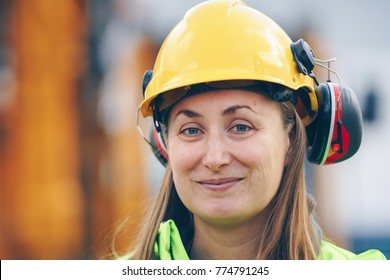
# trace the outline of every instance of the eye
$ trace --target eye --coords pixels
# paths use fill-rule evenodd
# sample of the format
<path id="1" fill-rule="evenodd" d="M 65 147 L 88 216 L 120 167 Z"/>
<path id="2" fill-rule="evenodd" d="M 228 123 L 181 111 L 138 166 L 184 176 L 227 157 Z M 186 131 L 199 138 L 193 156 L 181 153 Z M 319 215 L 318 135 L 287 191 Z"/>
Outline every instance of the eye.
<path id="1" fill-rule="evenodd" d="M 249 131 L 251 128 L 247 125 L 241 124 L 237 124 L 239 125 L 236 125 L 233 127 L 235 131 L 239 133 L 243 133 Z"/>
<path id="2" fill-rule="evenodd" d="M 254 129 L 253 128 L 253 127 L 247 124 L 239 123 L 237 124 L 236 124 L 229 129 L 230 132 L 237 134 L 244 134 Z"/>
<path id="3" fill-rule="evenodd" d="M 190 127 L 186 128 L 180 131 L 180 135 L 181 134 L 188 136 L 196 136 L 203 133 L 202 132 L 200 129 L 199 129 L 195 127 Z"/>

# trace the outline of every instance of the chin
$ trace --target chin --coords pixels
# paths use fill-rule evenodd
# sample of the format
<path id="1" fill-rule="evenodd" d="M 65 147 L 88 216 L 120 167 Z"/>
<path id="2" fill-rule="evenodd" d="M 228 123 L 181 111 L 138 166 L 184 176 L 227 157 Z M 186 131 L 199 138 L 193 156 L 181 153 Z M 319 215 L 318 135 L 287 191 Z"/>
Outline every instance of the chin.
<path id="1" fill-rule="evenodd" d="M 234 209 L 215 209 L 214 207 L 213 211 L 203 212 L 204 213 L 194 214 L 194 215 L 198 216 L 200 219 L 210 224 L 217 226 L 230 227 L 244 223 L 246 221 L 251 219 L 251 218 L 244 214 Z"/>

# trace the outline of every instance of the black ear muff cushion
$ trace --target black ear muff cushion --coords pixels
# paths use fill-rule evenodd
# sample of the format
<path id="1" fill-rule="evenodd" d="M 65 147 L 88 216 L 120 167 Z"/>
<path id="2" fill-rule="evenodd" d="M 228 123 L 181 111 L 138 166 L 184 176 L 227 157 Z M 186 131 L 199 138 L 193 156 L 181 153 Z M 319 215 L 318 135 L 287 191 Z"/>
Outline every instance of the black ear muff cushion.
<path id="1" fill-rule="evenodd" d="M 333 130 L 334 114 L 335 109 L 334 106 L 334 97 L 330 88 L 329 84 L 325 83 L 317 86 L 315 90 L 318 100 L 319 105 L 317 118 L 308 126 L 307 125 L 306 131 L 308 140 L 307 159 L 311 162 L 317 164 L 323 164 L 326 157 L 332 135 L 330 134 Z"/>

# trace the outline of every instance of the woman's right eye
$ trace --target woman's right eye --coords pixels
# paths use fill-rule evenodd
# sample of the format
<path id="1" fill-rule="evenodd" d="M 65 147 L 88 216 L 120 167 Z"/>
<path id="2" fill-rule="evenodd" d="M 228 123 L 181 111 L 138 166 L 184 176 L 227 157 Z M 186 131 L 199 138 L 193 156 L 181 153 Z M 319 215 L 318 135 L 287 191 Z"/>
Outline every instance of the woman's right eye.
<path id="1" fill-rule="evenodd" d="M 195 127 L 190 127 L 186 128 L 180 131 L 180 134 L 183 134 L 187 136 L 196 136 L 203 133 L 202 132 L 200 129 L 199 129 Z"/>

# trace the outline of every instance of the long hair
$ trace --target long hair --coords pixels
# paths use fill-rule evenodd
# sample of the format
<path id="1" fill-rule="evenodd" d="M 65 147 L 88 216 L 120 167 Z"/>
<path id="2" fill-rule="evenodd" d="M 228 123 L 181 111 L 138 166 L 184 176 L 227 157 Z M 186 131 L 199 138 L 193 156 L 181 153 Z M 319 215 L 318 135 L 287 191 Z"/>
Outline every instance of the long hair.
<path id="1" fill-rule="evenodd" d="M 314 201 L 311 196 L 306 193 L 304 169 L 304 161 L 306 150 L 306 136 L 304 127 L 293 105 L 289 102 L 285 103 L 280 103 L 283 119 L 285 125 L 293 125 L 290 135 L 289 161 L 284 170 L 278 192 L 273 199 L 270 204 L 272 208 L 265 230 L 260 247 L 255 259 L 274 259 L 305 260 L 316 259 L 320 245 L 320 235 L 315 227 L 314 206 Z"/>
<path id="2" fill-rule="evenodd" d="M 320 237 L 314 226 L 313 214 L 314 202 L 306 192 L 304 170 L 304 159 L 306 151 L 306 136 L 304 127 L 292 103 L 288 102 L 278 103 L 285 127 L 291 126 L 290 139 L 289 160 L 284 170 L 278 192 L 270 203 L 271 212 L 262 237 L 258 237 L 261 241 L 253 253 L 253 259 L 268 259 L 272 260 L 281 259 L 295 260 L 300 259 L 304 260 L 315 259 L 320 248 Z M 188 249 L 191 245 L 194 229 L 192 214 L 182 203 L 176 191 L 172 177 L 171 167 L 168 163 L 163 181 L 160 189 L 146 216 L 138 237 L 131 252 L 127 257 L 133 259 L 155 259 L 153 249 L 159 226 L 161 222 L 170 219 L 174 220 L 181 234 L 184 245 Z"/>

